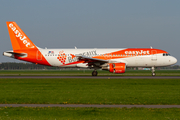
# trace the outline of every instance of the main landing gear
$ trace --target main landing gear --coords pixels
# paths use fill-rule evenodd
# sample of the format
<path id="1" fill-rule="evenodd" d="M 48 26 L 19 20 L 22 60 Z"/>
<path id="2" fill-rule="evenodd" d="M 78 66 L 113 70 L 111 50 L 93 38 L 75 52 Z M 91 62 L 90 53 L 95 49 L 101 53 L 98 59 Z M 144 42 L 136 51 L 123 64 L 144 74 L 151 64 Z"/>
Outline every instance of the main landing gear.
<path id="1" fill-rule="evenodd" d="M 152 76 L 156 76 L 155 69 L 156 68 L 152 67 Z"/>
<path id="2" fill-rule="evenodd" d="M 92 76 L 97 76 L 98 73 L 95 69 L 92 73 Z"/>

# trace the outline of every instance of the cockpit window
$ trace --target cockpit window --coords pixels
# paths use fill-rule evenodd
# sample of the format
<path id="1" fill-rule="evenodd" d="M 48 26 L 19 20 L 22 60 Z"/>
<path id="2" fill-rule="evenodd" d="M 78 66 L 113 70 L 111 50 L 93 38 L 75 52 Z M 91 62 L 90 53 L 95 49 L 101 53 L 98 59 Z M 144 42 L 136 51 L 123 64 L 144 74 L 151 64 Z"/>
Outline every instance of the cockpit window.
<path id="1" fill-rule="evenodd" d="M 169 56 L 171 55 L 167 53 L 163 53 L 163 56 Z"/>

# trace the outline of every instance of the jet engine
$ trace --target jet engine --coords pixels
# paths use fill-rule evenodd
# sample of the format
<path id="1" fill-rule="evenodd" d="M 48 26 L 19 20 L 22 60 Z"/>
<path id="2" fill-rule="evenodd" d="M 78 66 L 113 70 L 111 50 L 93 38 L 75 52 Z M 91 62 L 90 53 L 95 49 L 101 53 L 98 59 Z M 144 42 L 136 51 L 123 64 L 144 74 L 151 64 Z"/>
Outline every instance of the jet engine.
<path id="1" fill-rule="evenodd" d="M 126 68 L 126 64 L 124 63 L 109 63 L 108 68 L 109 72 L 116 73 L 125 73 Z"/>

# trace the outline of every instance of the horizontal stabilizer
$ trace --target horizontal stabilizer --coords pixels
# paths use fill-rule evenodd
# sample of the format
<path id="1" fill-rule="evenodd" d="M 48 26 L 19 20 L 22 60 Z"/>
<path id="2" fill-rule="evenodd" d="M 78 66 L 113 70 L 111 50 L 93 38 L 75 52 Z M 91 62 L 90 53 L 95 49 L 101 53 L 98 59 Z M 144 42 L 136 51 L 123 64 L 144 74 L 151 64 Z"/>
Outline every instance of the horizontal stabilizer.
<path id="1" fill-rule="evenodd" d="M 8 52 L 4 52 L 3 55 L 5 56 L 14 58 L 15 55 L 23 58 L 26 57 L 27 57 L 27 53 L 21 53 L 10 51 L 6 51 Z"/>

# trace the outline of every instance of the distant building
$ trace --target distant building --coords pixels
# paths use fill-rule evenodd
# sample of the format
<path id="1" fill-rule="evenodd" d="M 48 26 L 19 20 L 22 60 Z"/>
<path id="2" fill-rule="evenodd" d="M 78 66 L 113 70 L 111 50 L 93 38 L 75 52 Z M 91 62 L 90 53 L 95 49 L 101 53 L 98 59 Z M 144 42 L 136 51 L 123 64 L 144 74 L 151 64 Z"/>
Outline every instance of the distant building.
<path id="1" fill-rule="evenodd" d="M 151 70 L 151 68 L 145 68 L 139 67 L 138 70 Z"/>

